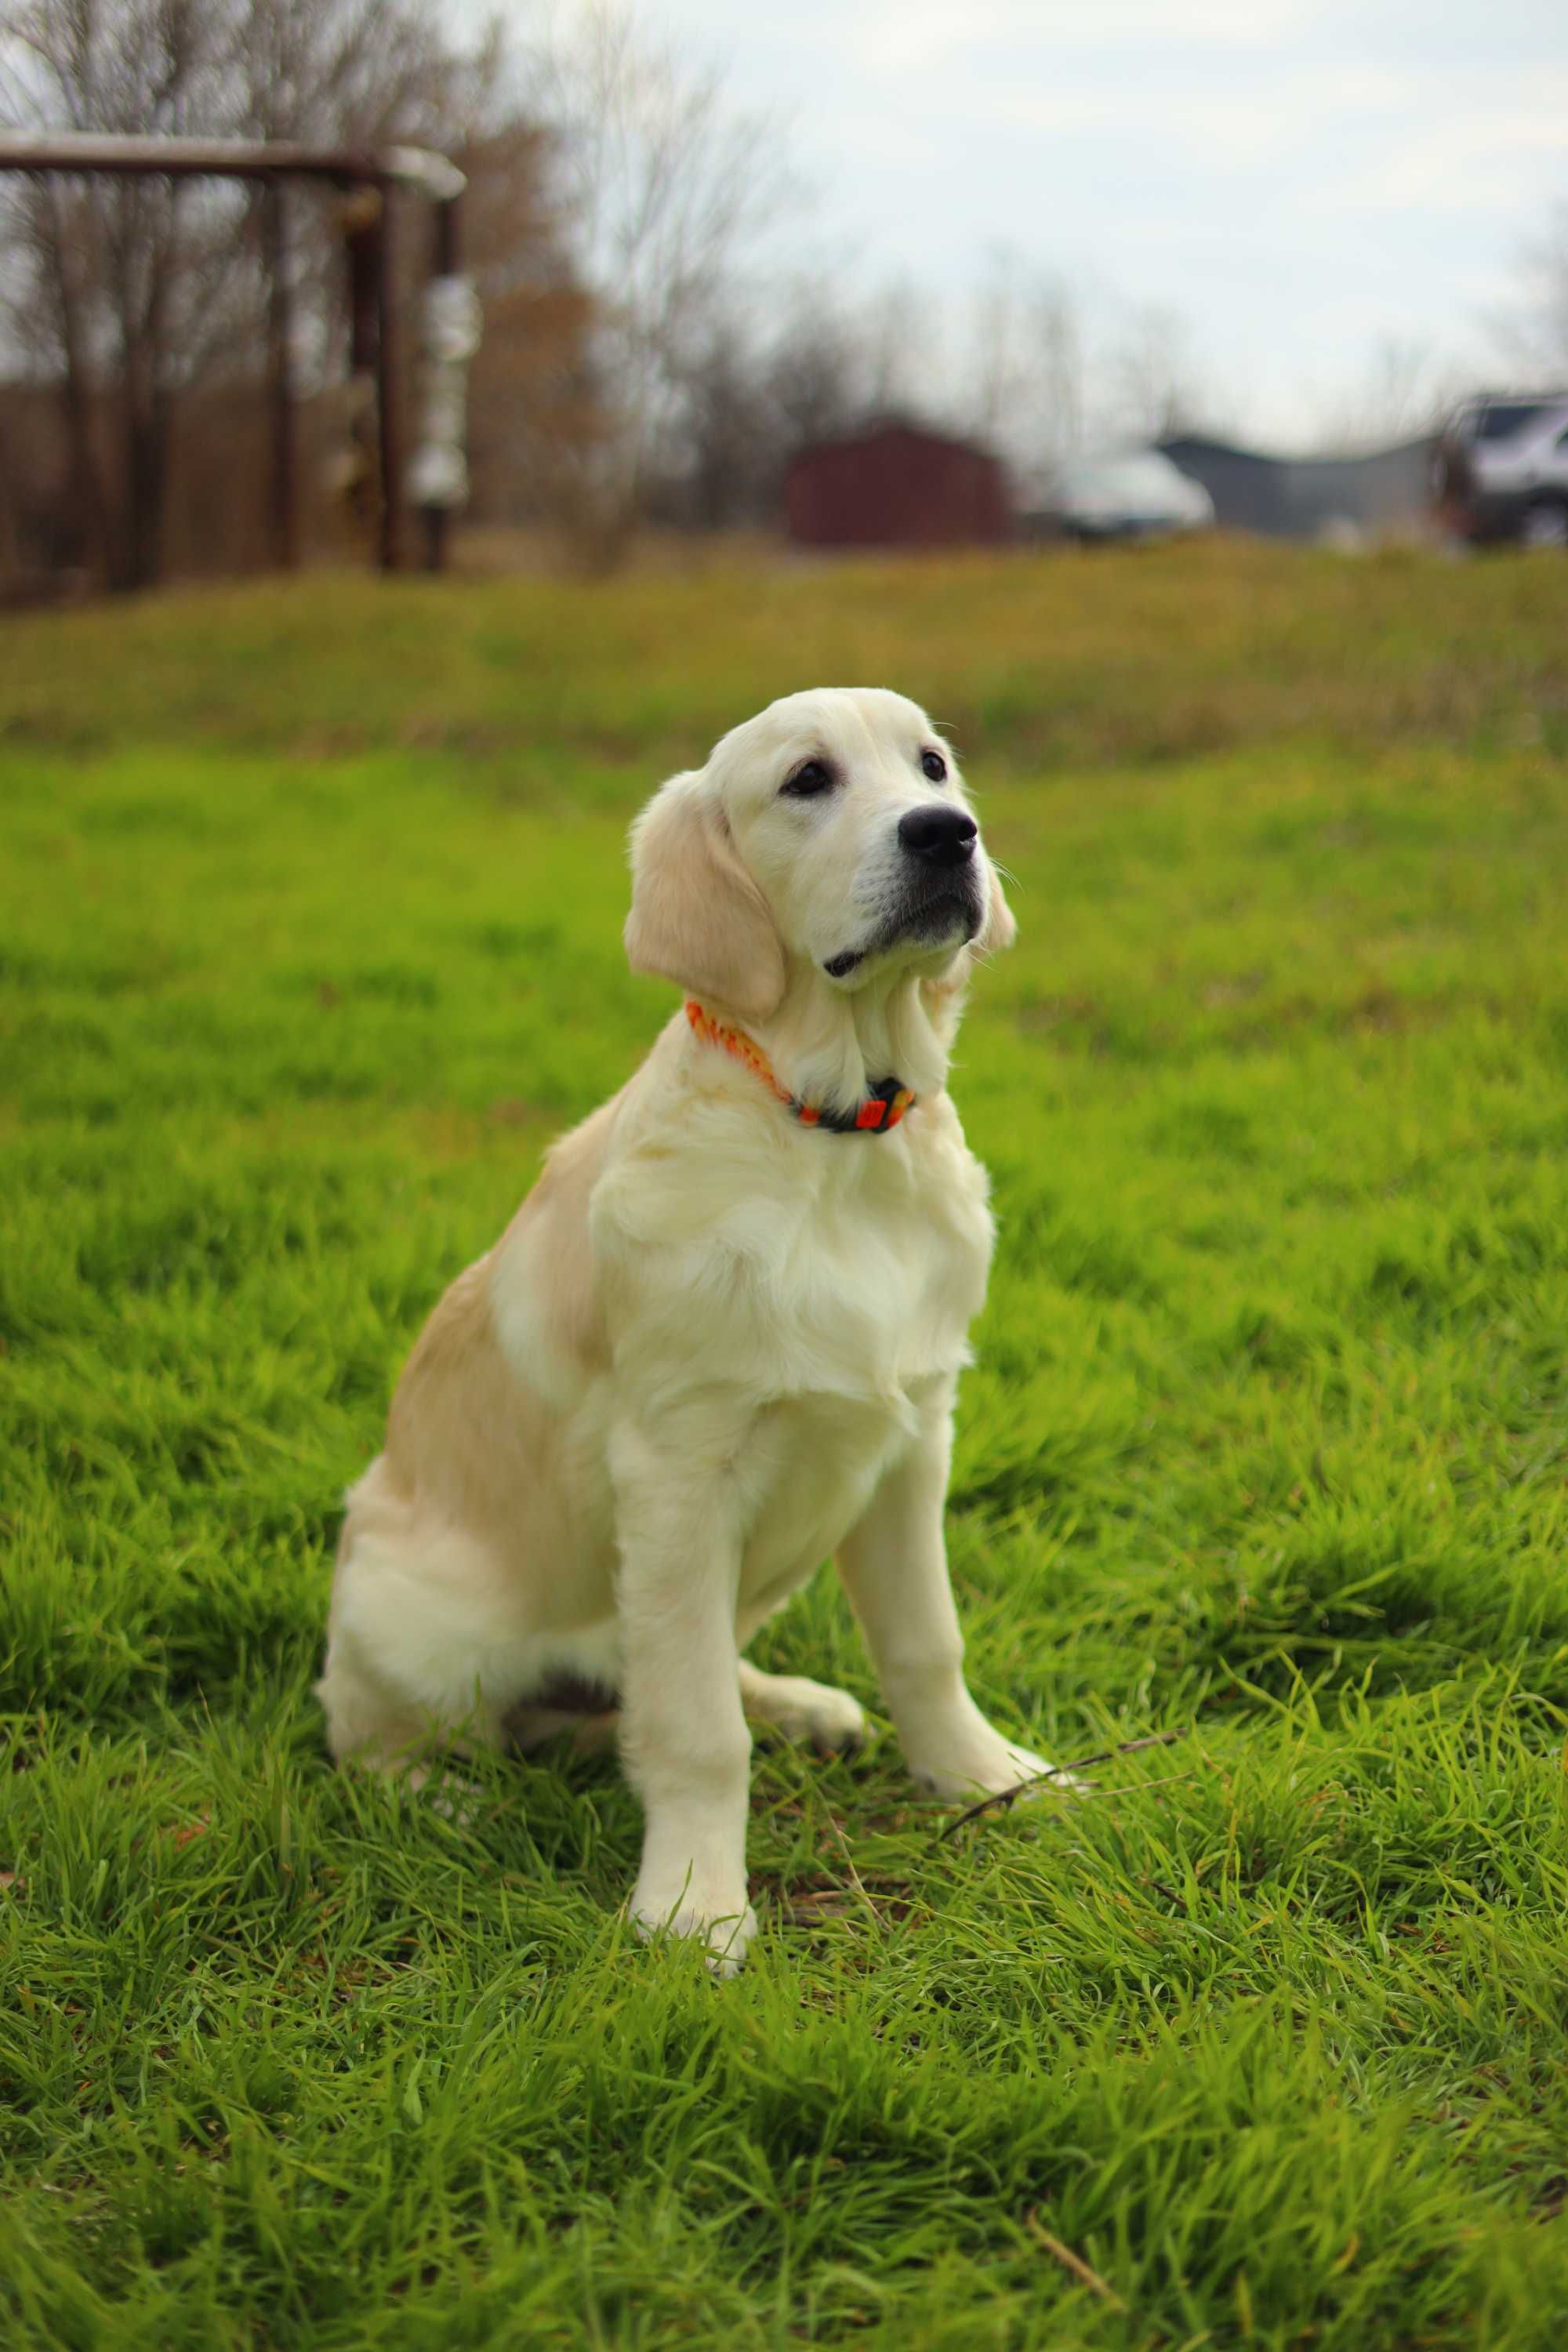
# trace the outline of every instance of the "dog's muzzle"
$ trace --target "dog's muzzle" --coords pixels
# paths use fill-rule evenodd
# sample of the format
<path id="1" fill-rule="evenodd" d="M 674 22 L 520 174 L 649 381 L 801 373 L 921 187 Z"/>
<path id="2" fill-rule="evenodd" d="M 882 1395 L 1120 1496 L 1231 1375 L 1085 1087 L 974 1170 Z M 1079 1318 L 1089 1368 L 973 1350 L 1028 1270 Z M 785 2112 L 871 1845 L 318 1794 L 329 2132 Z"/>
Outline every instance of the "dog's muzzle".
<path id="1" fill-rule="evenodd" d="M 907 812 L 900 821 L 897 835 L 906 860 L 906 881 L 894 923 L 895 936 L 942 942 L 956 930 L 966 940 L 975 937 L 984 920 L 984 902 L 977 861 L 978 827 L 969 813 L 946 803 L 933 803 Z"/>
<path id="2" fill-rule="evenodd" d="M 904 940 L 964 943 L 977 936 L 984 920 L 985 898 L 977 858 L 978 827 L 973 816 L 947 803 L 931 803 L 906 812 L 896 827 L 905 869 L 892 906 L 868 942 L 826 960 L 823 968 L 831 978 L 844 979 L 871 955 L 889 950 Z"/>

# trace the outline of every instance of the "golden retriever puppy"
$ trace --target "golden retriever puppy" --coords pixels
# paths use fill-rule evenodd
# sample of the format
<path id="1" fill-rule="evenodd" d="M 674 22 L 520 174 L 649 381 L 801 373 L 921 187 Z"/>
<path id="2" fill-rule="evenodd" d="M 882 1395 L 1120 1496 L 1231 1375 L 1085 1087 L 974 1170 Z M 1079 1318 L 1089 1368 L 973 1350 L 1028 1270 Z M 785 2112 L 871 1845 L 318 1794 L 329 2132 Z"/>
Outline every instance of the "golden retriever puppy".
<path id="1" fill-rule="evenodd" d="M 686 999 L 630 1083 L 560 1143 L 498 1244 L 456 1280 L 430 1317 L 393 1399 L 384 1449 L 348 1495 L 320 1695 L 336 1757 L 423 1775 L 431 1745 L 538 1738 L 583 1708 L 617 1709 L 621 1749 L 647 1815 L 632 1914 L 641 1931 L 700 1937 L 722 1971 L 737 1966 L 756 1929 L 746 1876 L 750 1718 L 829 1748 L 860 1738 L 862 1711 L 843 1691 L 753 1668 L 743 1653 L 761 1623 L 832 1555 L 858 1620 L 911 1773 L 950 1796 L 1000 1790 L 1049 1769 L 991 1726 L 968 1693 L 942 1538 L 953 1394 L 994 1242 L 985 1174 L 966 1147 L 944 1076 L 972 961 L 1015 932 L 949 748 L 917 705 L 884 689 L 824 689 L 789 695 L 721 739 L 703 769 L 668 781 L 635 824 L 626 950 L 633 968 L 673 981 Z"/>

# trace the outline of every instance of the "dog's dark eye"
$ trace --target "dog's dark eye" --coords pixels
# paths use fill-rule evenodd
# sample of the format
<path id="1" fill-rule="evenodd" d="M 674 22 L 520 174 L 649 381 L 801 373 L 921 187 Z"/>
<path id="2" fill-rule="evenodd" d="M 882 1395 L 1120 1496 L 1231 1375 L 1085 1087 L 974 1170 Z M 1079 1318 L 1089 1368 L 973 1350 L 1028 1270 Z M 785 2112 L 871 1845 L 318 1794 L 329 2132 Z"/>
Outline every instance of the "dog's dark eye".
<path id="1" fill-rule="evenodd" d="M 947 763 L 940 754 L 932 751 L 927 751 L 921 754 L 921 763 L 924 776 L 932 782 L 940 782 L 945 780 L 948 773 Z"/>
<path id="2" fill-rule="evenodd" d="M 790 796 L 805 798 L 818 795 L 831 789 L 835 781 L 832 772 L 823 761 L 810 760 L 792 773 L 782 787 L 783 793 Z"/>

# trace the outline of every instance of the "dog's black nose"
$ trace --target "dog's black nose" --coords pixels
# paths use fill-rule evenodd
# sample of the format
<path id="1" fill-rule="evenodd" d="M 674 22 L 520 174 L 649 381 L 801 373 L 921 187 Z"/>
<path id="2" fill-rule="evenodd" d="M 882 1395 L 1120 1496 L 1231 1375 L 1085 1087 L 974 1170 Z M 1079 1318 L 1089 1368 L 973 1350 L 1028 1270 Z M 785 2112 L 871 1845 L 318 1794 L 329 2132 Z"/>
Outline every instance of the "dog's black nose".
<path id="1" fill-rule="evenodd" d="M 932 803 L 909 811 L 900 820 L 898 830 L 900 840 L 908 851 L 939 866 L 958 866 L 970 861 L 977 835 L 977 825 L 972 815 L 947 803 Z"/>

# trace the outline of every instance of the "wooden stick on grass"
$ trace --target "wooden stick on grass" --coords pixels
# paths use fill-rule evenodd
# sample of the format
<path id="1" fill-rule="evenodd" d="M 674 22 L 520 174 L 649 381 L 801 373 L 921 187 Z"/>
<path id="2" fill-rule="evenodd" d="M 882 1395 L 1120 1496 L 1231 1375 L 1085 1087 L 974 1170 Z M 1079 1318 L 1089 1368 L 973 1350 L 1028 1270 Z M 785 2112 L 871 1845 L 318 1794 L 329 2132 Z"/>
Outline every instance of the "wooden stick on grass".
<path id="1" fill-rule="evenodd" d="M 941 1835 L 947 1837 L 969 1822 L 992 1811 L 1009 1809 L 1022 1794 L 1045 1783 L 1124 1755 L 1173 1744 L 1188 1736 L 1191 1726 L 1183 1726 L 1164 1733 L 1144 1737 L 1065 1764 L 1053 1766 L 1003 1790 L 992 1793 L 945 1824 Z"/>
<path id="2" fill-rule="evenodd" d="M 1118 2312 L 1125 2313 L 1128 2307 L 1105 2280 L 1077 2252 L 1046 2230 L 1039 2221 L 1037 2211 L 1032 2209 L 1025 2215 L 1025 2227 L 1038 2243 L 1088 2288 Z"/>

